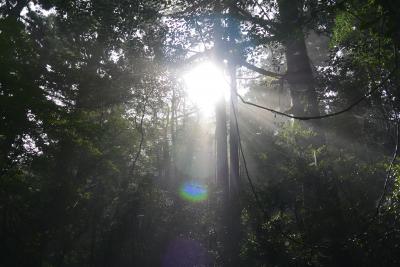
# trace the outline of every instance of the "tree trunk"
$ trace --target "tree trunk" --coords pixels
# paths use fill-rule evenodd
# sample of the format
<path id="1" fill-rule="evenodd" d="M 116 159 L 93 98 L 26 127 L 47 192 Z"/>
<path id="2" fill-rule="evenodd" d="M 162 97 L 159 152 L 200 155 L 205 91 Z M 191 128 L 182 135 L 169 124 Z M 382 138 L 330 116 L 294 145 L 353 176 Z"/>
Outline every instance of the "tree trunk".
<path id="1" fill-rule="evenodd" d="M 170 146 L 169 141 L 168 132 L 170 129 L 170 124 L 171 120 L 170 115 L 170 109 L 168 105 L 167 110 L 166 119 L 166 123 L 163 130 L 164 131 L 163 136 L 163 145 L 162 149 L 163 155 L 163 161 L 162 174 L 163 182 L 169 185 L 171 184 L 170 177 L 170 167 L 171 163 L 170 154 Z"/>
<path id="2" fill-rule="evenodd" d="M 230 118 L 229 137 L 230 149 L 229 168 L 230 166 L 229 179 L 229 213 L 227 217 L 228 230 L 229 234 L 229 242 L 230 266 L 239 266 L 240 243 L 241 237 L 241 227 L 240 222 L 241 208 L 239 200 L 239 192 L 240 188 L 239 177 L 239 140 L 236 121 L 237 115 L 237 98 L 236 94 L 237 90 L 236 71 L 236 64 L 231 63 L 229 67 L 229 71 L 231 83 L 231 88 Z"/>
<path id="3" fill-rule="evenodd" d="M 230 126 L 229 130 L 230 134 L 229 136 L 230 146 L 230 170 L 229 189 L 229 193 L 233 196 L 237 194 L 239 187 L 239 149 L 237 129 L 235 114 L 237 115 L 237 109 L 236 111 L 237 103 L 237 98 L 236 94 L 237 90 L 236 79 L 236 66 L 232 64 L 229 68 L 230 77 L 231 83 L 231 92 L 230 115 Z"/>
<path id="4" fill-rule="evenodd" d="M 217 186 L 221 194 L 219 206 L 219 213 L 221 217 L 220 225 L 221 239 L 223 245 L 221 253 L 222 266 L 238 266 L 239 262 L 240 242 L 240 214 L 240 208 L 238 204 L 237 186 L 239 170 L 238 143 L 235 120 L 231 109 L 230 126 L 230 162 L 228 170 L 228 157 L 227 128 L 226 105 L 224 96 L 222 95 L 217 104 L 216 109 L 216 130 Z M 226 51 L 228 51 L 227 42 L 222 33 L 227 30 L 222 28 L 221 21 L 218 16 L 215 20 L 214 29 L 215 57 L 218 64 L 223 67 L 222 61 L 226 59 L 230 61 L 227 57 Z M 236 91 L 236 67 L 231 61 L 229 69 L 231 76 L 232 90 Z M 220 15 L 222 8 L 218 2 L 216 4 L 215 13 Z M 229 41 L 233 41 L 235 37 L 228 35 Z M 233 92 L 231 96 L 237 96 Z"/>
<path id="5" fill-rule="evenodd" d="M 283 43 L 285 47 L 285 52 L 287 64 L 287 74 L 286 76 L 289 87 L 292 103 L 290 113 L 299 116 L 320 116 L 317 94 L 310 62 L 307 51 L 303 30 L 300 23 L 300 13 L 302 9 L 302 1 L 298 0 L 278 0 L 280 18 L 282 23 Z M 310 141 L 317 146 L 322 146 L 325 142 L 324 134 L 321 129 L 321 120 L 313 120 L 315 121 L 303 123 L 304 126 L 313 130 L 317 135 Z"/>
<path id="6" fill-rule="evenodd" d="M 170 130 L 171 134 L 171 138 L 170 167 L 169 166 L 170 174 L 170 180 L 175 179 L 176 173 L 176 130 L 178 125 L 177 118 L 177 108 L 178 108 L 176 92 L 175 93 L 175 88 L 173 88 L 172 91 L 171 113 Z"/>
<path id="7" fill-rule="evenodd" d="M 291 110 L 293 114 L 300 116 L 314 115 L 319 115 L 319 111 L 317 97 L 314 86 L 314 80 L 306 47 L 303 30 L 299 23 L 299 13 L 302 7 L 299 0 L 278 0 L 279 8 L 279 12 L 282 24 L 282 30 L 285 34 L 283 43 L 286 49 L 287 71 L 287 80 L 289 84 L 292 101 L 292 106 Z"/>
<path id="8" fill-rule="evenodd" d="M 228 197 L 229 193 L 228 189 L 229 187 L 228 166 L 227 147 L 227 143 L 226 110 L 225 100 L 223 98 L 217 103 L 216 112 L 216 141 L 217 147 L 216 151 L 217 167 L 217 183 L 218 187 L 222 190 L 223 194 L 223 201 L 227 202 L 229 198 Z"/>

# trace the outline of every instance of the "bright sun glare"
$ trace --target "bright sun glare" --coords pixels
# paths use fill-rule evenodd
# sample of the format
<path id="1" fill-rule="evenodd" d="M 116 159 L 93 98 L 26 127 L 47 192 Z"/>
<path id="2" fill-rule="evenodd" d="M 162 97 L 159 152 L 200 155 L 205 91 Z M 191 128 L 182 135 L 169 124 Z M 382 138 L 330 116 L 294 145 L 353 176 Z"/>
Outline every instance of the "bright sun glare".
<path id="1" fill-rule="evenodd" d="M 227 78 L 224 74 L 222 70 L 212 63 L 210 62 L 203 62 L 195 67 L 183 76 L 185 87 L 189 100 L 200 109 L 203 114 L 207 116 L 211 116 L 214 111 L 216 102 L 223 96 L 227 98 L 229 94 L 229 87 Z"/>

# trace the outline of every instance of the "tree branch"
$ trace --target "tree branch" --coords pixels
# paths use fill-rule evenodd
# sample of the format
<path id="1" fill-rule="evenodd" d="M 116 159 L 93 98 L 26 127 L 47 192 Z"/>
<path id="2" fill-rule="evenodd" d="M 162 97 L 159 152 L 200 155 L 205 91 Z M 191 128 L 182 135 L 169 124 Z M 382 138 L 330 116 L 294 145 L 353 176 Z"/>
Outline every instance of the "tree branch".
<path id="1" fill-rule="evenodd" d="M 214 49 L 206 49 L 205 51 L 201 52 L 195 52 L 196 54 L 190 57 L 182 62 L 183 65 L 186 65 L 191 63 L 196 60 L 206 57 L 210 56 L 213 50 Z"/>
<path id="2" fill-rule="evenodd" d="M 247 68 L 248 69 L 263 75 L 272 77 L 280 79 L 285 77 L 283 76 L 285 75 L 277 73 L 269 71 L 266 70 L 258 67 L 247 62 L 243 60 L 244 61 L 239 61 L 239 65 L 240 65 Z"/>
<path id="3" fill-rule="evenodd" d="M 232 8 L 236 10 L 238 15 L 243 19 L 251 22 L 263 27 L 265 29 L 272 33 L 276 33 L 277 32 L 276 28 L 277 28 L 278 23 L 258 17 L 253 16 L 251 13 L 235 5 L 232 5 Z"/>
<path id="4" fill-rule="evenodd" d="M 245 100 L 244 99 L 240 94 L 236 93 L 240 100 L 245 104 L 269 111 L 275 114 L 277 114 L 286 117 L 299 120 L 308 120 L 321 119 L 336 116 L 351 110 L 352 109 L 383 86 L 393 75 L 396 69 L 395 67 L 386 78 L 385 78 L 378 84 L 347 107 L 339 111 L 331 113 L 325 115 L 313 116 L 298 116 L 278 111 L 271 108 L 262 106 Z"/>

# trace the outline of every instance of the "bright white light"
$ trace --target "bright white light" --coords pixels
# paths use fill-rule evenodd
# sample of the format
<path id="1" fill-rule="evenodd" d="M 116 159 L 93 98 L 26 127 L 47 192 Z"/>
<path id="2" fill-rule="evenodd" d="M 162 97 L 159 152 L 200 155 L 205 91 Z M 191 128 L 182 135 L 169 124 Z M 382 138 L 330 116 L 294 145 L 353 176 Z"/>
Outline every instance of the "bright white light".
<path id="1" fill-rule="evenodd" d="M 211 62 L 205 62 L 198 65 L 191 70 L 183 76 L 184 81 L 186 90 L 189 100 L 193 102 L 201 111 L 204 115 L 208 116 L 212 115 L 215 109 L 215 104 L 223 97 L 226 99 L 229 95 L 229 86 L 227 77 L 224 75 L 223 71 Z"/>

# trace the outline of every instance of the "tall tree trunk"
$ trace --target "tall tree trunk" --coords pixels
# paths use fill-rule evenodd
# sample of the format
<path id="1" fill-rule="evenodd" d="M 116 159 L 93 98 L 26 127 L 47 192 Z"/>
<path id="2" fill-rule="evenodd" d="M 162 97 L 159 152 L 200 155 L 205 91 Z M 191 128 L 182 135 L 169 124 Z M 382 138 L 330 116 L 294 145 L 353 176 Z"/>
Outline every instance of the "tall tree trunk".
<path id="1" fill-rule="evenodd" d="M 237 67 L 235 62 L 235 58 L 239 56 L 234 54 L 235 52 L 229 53 L 227 58 L 229 63 L 228 68 L 230 79 L 230 104 L 229 102 L 230 110 L 230 133 L 229 137 L 230 145 L 230 188 L 229 190 L 231 194 L 237 194 L 239 187 L 239 152 L 238 137 L 236 121 L 236 116 L 237 112 L 234 107 L 237 107 L 237 76 L 236 78 Z M 230 47 L 235 47 L 236 40 L 239 36 L 239 24 L 237 20 L 231 18 L 228 23 L 229 31 L 228 41 Z M 235 9 L 230 8 L 230 12 L 235 12 Z"/>
<path id="2" fill-rule="evenodd" d="M 292 101 L 292 113 L 300 116 L 315 115 L 319 115 L 319 111 L 316 92 L 314 86 L 314 80 L 306 47 L 303 30 L 299 21 L 299 13 L 302 7 L 300 0 L 278 0 L 279 12 L 282 24 L 282 32 L 284 32 L 284 45 L 286 50 L 287 70 L 287 80 L 289 84 Z"/>
<path id="3" fill-rule="evenodd" d="M 218 187 L 222 190 L 223 194 L 223 200 L 226 204 L 229 198 L 229 183 L 228 168 L 227 145 L 227 133 L 226 120 L 227 122 L 226 113 L 226 108 L 225 101 L 222 97 L 217 104 L 216 111 L 216 140 L 217 148 L 216 152 L 217 168 L 217 183 Z"/>
<path id="4" fill-rule="evenodd" d="M 163 183 L 167 185 L 168 188 L 170 186 L 172 181 L 170 181 L 170 146 L 169 141 L 168 132 L 170 129 L 170 120 L 171 122 L 170 115 L 170 109 L 168 105 L 167 109 L 166 120 L 165 125 L 163 131 L 163 140 L 162 151 L 163 155 L 162 174 Z"/>
<path id="5" fill-rule="evenodd" d="M 230 266 L 230 243 L 228 227 L 229 219 L 229 176 L 228 163 L 227 130 L 226 103 L 223 95 L 221 94 L 220 98 L 216 105 L 216 130 L 215 134 L 216 142 L 216 176 L 218 192 L 221 192 L 218 203 L 218 212 L 221 218 L 218 223 L 219 225 L 219 235 L 223 245 L 221 253 L 221 258 L 222 260 L 221 265 L 226 266 Z M 221 19 L 216 15 L 214 22 L 214 31 L 215 57 L 216 63 L 222 66 L 223 54 L 225 49 L 222 34 L 223 30 L 221 24 Z M 220 14 L 222 10 L 219 2 L 216 2 L 215 7 L 215 13 Z"/>
<path id="6" fill-rule="evenodd" d="M 218 212 L 221 218 L 220 223 L 220 232 L 221 240 L 223 245 L 222 258 L 222 264 L 225 266 L 230 266 L 229 253 L 229 232 L 228 228 L 229 218 L 229 175 L 228 171 L 227 138 L 227 127 L 226 108 L 225 99 L 222 97 L 217 104 L 216 109 L 216 134 L 215 132 L 216 140 L 216 170 L 217 178 L 216 176 L 218 191 L 222 193 L 219 198 Z"/>
<path id="7" fill-rule="evenodd" d="M 171 165 L 169 169 L 170 169 L 170 179 L 175 179 L 176 171 L 176 129 L 178 124 L 177 121 L 177 107 L 178 109 L 177 98 L 175 88 L 173 88 L 172 91 L 171 113 L 170 129 L 171 135 L 171 148 L 170 163 Z"/>
<path id="8" fill-rule="evenodd" d="M 230 135 L 229 134 L 230 148 L 230 171 L 229 188 L 229 192 L 232 197 L 237 194 L 238 189 L 239 175 L 239 155 L 238 138 L 236 120 L 235 114 L 238 112 L 235 109 L 237 105 L 237 100 L 236 93 L 237 89 L 236 82 L 236 66 L 232 65 L 229 68 L 231 83 L 231 92 L 230 115 L 230 125 L 229 129 Z"/>
<path id="9" fill-rule="evenodd" d="M 230 150 L 229 165 L 230 169 L 229 176 L 229 211 L 227 223 L 228 223 L 229 241 L 230 266 L 238 266 L 239 262 L 241 232 L 240 218 L 241 210 L 239 199 L 239 157 L 239 142 L 236 119 L 237 115 L 237 98 L 236 94 L 237 90 L 236 69 L 236 65 L 232 62 L 229 67 L 229 71 L 231 83 L 230 119 L 229 136 Z"/>
<path id="10" fill-rule="evenodd" d="M 234 109 L 237 103 L 236 92 L 236 66 L 233 59 L 233 55 L 227 53 L 228 49 L 229 43 L 233 46 L 238 33 L 239 25 L 236 21 L 229 20 L 229 26 L 228 35 L 221 33 L 227 30 L 222 28 L 220 19 L 216 19 L 214 26 L 215 57 L 218 63 L 222 63 L 223 60 L 228 60 L 229 64 L 228 69 L 231 81 L 231 100 L 229 104 L 230 109 L 229 132 L 229 170 L 228 167 L 228 156 L 226 104 L 223 94 L 217 104 L 216 111 L 216 124 L 217 184 L 222 194 L 220 209 L 222 238 L 223 245 L 222 260 L 222 266 L 239 266 L 240 242 L 240 213 L 241 211 L 238 199 L 239 164 L 238 143 L 238 139 Z M 216 14 L 221 14 L 222 8 L 216 2 Z M 224 64 L 219 65 L 224 67 Z"/>
<path id="11" fill-rule="evenodd" d="M 278 0 L 280 18 L 282 23 L 283 43 L 285 47 L 285 52 L 287 64 L 287 80 L 292 101 L 291 113 L 298 116 L 316 116 L 320 115 L 317 95 L 315 88 L 315 84 L 310 61 L 307 51 L 302 25 L 299 23 L 300 19 L 300 13 L 303 7 L 303 1 L 299 0 Z M 311 141 L 314 145 L 319 146 L 323 145 L 325 141 L 324 135 L 321 128 L 321 120 L 315 120 L 315 121 L 303 123 L 303 125 L 313 130 L 317 135 Z"/>

